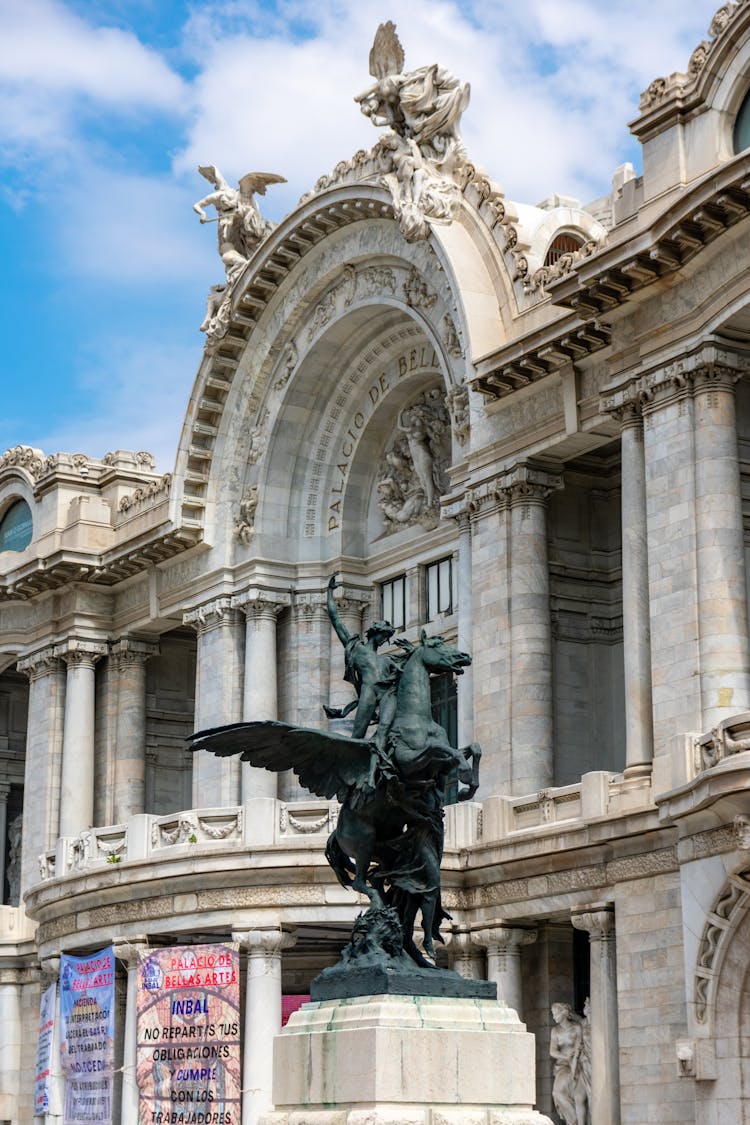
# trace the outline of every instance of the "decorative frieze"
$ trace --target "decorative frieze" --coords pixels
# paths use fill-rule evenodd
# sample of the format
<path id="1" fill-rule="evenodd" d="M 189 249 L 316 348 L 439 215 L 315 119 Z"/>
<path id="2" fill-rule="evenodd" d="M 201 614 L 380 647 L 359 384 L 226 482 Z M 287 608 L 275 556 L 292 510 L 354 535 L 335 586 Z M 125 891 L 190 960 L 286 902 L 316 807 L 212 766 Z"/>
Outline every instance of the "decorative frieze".
<path id="1" fill-rule="evenodd" d="M 233 624 L 236 619 L 231 596 L 224 596 L 212 600 L 183 614 L 183 624 L 194 626 L 199 635 L 226 624 Z"/>

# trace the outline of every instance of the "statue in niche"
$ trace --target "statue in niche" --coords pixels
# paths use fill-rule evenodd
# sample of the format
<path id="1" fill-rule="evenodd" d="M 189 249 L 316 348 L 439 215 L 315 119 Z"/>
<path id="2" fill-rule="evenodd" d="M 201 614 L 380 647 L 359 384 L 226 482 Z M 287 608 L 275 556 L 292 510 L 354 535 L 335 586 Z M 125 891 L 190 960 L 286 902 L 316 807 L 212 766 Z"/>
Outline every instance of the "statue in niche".
<path id="1" fill-rule="evenodd" d="M 228 282 L 233 281 L 237 273 L 245 264 L 254 250 L 273 229 L 275 224 L 263 218 L 255 199 L 256 194 L 264 195 L 269 184 L 286 182 L 285 178 L 275 174 L 259 172 L 248 173 L 240 180 L 238 189 L 232 188 L 215 166 L 201 166 L 197 171 L 214 186 L 214 191 L 194 204 L 193 209 L 199 216 L 202 224 L 214 221 L 218 222 L 218 249 L 225 267 Z M 217 212 L 216 220 L 208 220 L 204 208 L 213 206 Z"/>
<path id="2" fill-rule="evenodd" d="M 376 82 L 355 99 L 361 110 L 377 127 L 389 127 L 391 131 L 382 138 L 380 147 L 383 155 L 390 158 L 392 170 L 382 178 L 391 195 L 395 212 L 405 239 L 411 243 L 429 235 L 429 222 L 449 222 L 453 219 L 461 188 L 470 170 L 458 129 L 461 116 L 469 103 L 470 87 L 435 63 L 403 74 L 405 56 L 393 23 L 389 21 L 378 27 L 369 58 L 369 69 Z"/>
<path id="3" fill-rule="evenodd" d="M 446 401 L 451 417 L 454 433 L 459 446 L 464 446 L 470 438 L 470 421 L 468 388 L 463 384 L 457 385 L 453 384 L 446 393 Z"/>
<path id="4" fill-rule="evenodd" d="M 377 480 L 378 505 L 389 531 L 416 523 L 428 528 L 436 526 L 438 521 L 440 496 L 448 489 L 446 470 L 450 462 L 450 420 L 441 390 L 435 389 L 422 394 L 421 398 L 400 413 L 397 423 L 398 434 L 384 454 Z"/>
<path id="5" fill-rule="evenodd" d="M 21 865 L 23 822 L 23 817 L 20 813 L 11 822 L 8 829 L 8 837 L 9 847 L 7 871 L 8 891 L 8 904 L 17 907 L 20 903 Z"/>
<path id="6" fill-rule="evenodd" d="M 554 1003 L 550 1009 L 554 1023 L 550 1039 L 550 1054 L 554 1062 L 554 1074 L 552 1096 L 555 1108 L 565 1125 L 590 1125 L 590 1078 L 587 1085 L 586 1072 L 584 1022 L 567 1003 Z"/>
<path id="7" fill-rule="evenodd" d="M 440 940 L 440 921 L 447 917 L 440 896 L 440 865 L 443 849 L 443 807 L 450 778 L 459 777 L 458 801 L 470 799 L 478 789 L 479 745 L 452 748 L 444 728 L 432 720 L 430 676 L 447 672 L 458 676 L 471 662 L 470 656 L 453 648 L 442 638 L 421 634 L 418 641 L 396 640 L 399 653 L 383 656 L 376 651 L 394 633 L 388 622 L 377 622 L 368 630 L 366 642 L 348 632 L 341 622 L 333 598 L 336 574 L 328 581 L 327 598 L 330 620 L 347 651 L 347 672 L 358 692 L 355 737 L 273 721 L 239 723 L 195 734 L 190 738 L 192 750 L 207 750 L 221 756 L 238 755 L 253 766 L 278 772 L 293 769 L 302 785 L 320 797 L 340 800 L 339 818 L 326 846 L 326 857 L 340 883 L 368 897 L 369 909 L 358 919 L 341 964 L 323 972 L 310 989 L 314 999 L 382 992 L 391 989 L 402 994 L 494 996 L 496 986 L 486 981 L 467 981 L 448 970 L 436 970 L 434 942 Z M 423 944 L 418 949 L 412 930 L 421 911 Z M 374 737 L 367 732 L 375 724 Z"/>

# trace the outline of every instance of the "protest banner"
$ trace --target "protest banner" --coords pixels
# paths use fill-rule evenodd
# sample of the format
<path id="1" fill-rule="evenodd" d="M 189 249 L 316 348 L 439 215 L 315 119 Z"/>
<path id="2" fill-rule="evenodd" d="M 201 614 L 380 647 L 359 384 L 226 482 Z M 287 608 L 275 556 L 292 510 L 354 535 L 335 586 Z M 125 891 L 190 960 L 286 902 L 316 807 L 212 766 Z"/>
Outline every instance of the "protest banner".
<path id="1" fill-rule="evenodd" d="M 47 1113 L 50 1107 L 49 1101 L 51 1077 L 52 1047 L 54 1035 L 55 1014 L 57 999 L 57 982 L 53 981 L 41 994 L 38 1040 L 34 1076 L 34 1116 L 40 1116 Z"/>
<path id="2" fill-rule="evenodd" d="M 240 1125 L 241 1107 L 239 955 L 236 943 L 155 948 L 139 958 L 137 1008 L 137 1082 L 139 1090 L 139 1125 Z"/>
<path id="3" fill-rule="evenodd" d="M 112 946 L 86 957 L 61 956 L 60 987 L 60 1060 L 66 1081 L 65 1092 L 64 1125 L 110 1125 L 112 1118 L 112 1095 L 114 1064 L 114 992 L 115 964 Z"/>

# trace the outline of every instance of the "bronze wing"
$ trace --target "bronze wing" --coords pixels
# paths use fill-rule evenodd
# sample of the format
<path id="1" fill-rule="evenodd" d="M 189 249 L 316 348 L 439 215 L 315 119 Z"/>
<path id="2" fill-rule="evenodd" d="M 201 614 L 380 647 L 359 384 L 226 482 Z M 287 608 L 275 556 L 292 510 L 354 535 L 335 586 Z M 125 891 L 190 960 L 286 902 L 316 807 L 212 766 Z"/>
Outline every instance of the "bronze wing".
<path id="1" fill-rule="evenodd" d="M 253 766 L 279 772 L 292 769 L 306 789 L 322 798 L 344 800 L 349 789 L 365 787 L 369 773 L 370 747 L 368 742 L 325 731 L 292 726 L 271 720 L 233 724 L 194 733 L 188 739 L 192 751 L 207 750 L 221 757 L 238 755 Z"/>

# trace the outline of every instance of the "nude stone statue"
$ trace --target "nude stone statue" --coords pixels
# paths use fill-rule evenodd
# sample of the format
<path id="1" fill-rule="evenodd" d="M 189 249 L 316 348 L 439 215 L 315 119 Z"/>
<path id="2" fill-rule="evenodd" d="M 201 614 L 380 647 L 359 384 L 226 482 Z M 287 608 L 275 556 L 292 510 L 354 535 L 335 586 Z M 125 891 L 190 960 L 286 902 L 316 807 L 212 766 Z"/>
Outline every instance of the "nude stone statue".
<path id="1" fill-rule="evenodd" d="M 584 1037 L 582 1021 L 568 1003 L 554 1003 L 551 1008 L 554 1025 L 551 1032 L 550 1045 L 550 1054 L 554 1062 L 554 1075 L 552 1095 L 556 1111 L 567 1125 L 590 1125 L 589 1099 L 584 1070 Z"/>
<path id="2" fill-rule="evenodd" d="M 214 187 L 214 191 L 194 204 L 193 209 L 199 216 L 202 224 L 213 221 L 207 218 L 205 207 L 214 207 L 217 213 L 218 229 L 218 249 L 226 270 L 227 280 L 232 280 L 237 272 L 248 260 L 252 252 L 274 227 L 273 223 L 264 219 L 254 198 L 256 194 L 264 195 L 269 184 L 286 182 L 285 178 L 275 174 L 259 172 L 248 173 L 240 179 L 238 190 L 232 187 L 215 166 L 205 166 L 197 169 Z"/>

